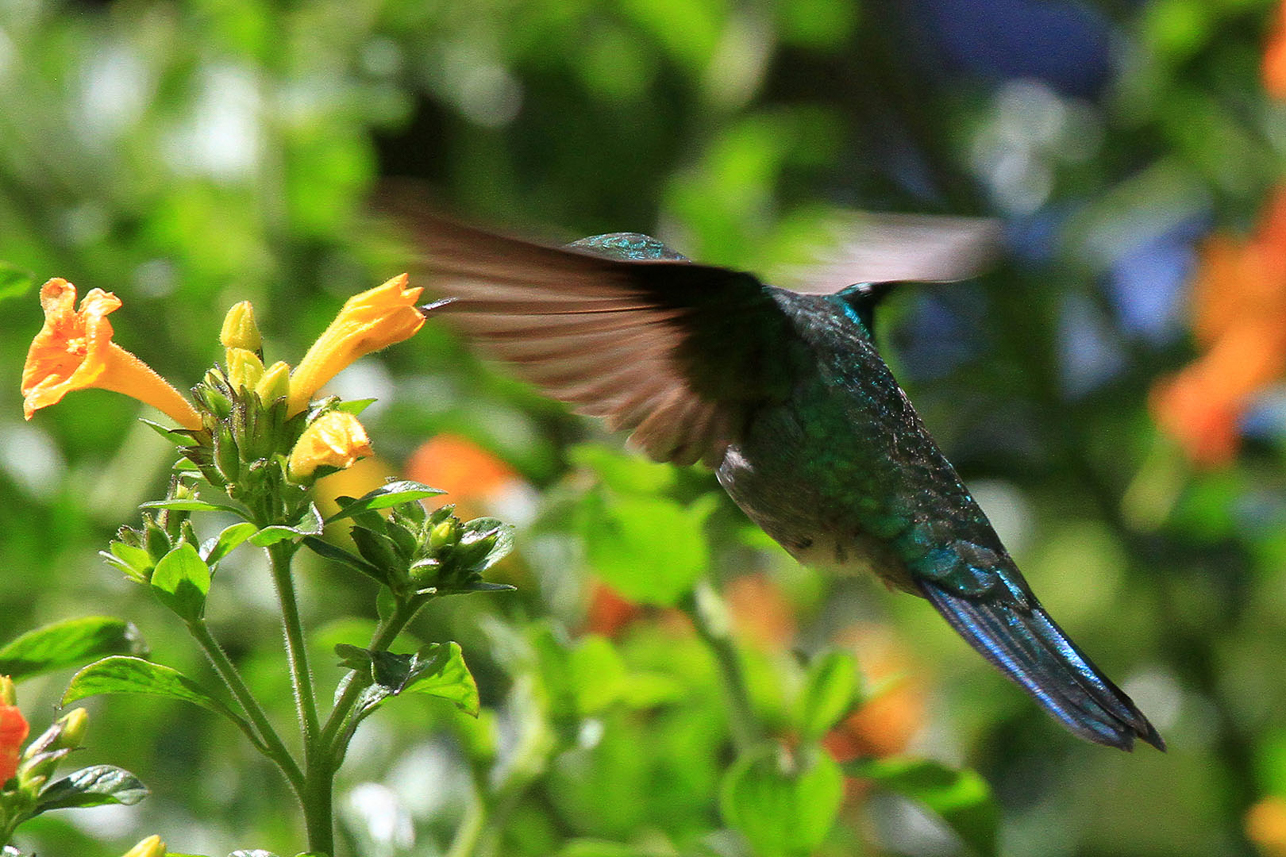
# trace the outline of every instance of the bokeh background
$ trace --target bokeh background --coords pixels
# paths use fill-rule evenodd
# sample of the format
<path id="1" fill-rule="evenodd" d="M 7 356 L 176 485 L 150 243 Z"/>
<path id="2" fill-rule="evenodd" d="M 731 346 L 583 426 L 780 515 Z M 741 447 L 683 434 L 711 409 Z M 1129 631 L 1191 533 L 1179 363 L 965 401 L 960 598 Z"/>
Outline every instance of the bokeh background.
<path id="1" fill-rule="evenodd" d="M 752 530 L 706 472 L 648 465 L 624 454 L 622 441 L 511 380 L 432 322 L 412 341 L 352 367 L 331 390 L 380 401 L 363 416 L 378 452 L 334 492 L 400 473 L 447 489 L 464 508 L 519 523 L 518 551 L 498 573 L 518 594 L 435 605 L 416 625 L 421 638 L 460 640 L 489 709 L 475 728 L 434 700 L 405 701 L 364 725 L 341 781 L 344 839 L 356 855 L 445 854 L 484 771 L 503 787 L 490 844 L 495 854 L 732 854 L 713 796 L 729 751 L 726 719 L 709 655 L 676 613 L 631 599 L 630 576 L 707 568 L 730 603 L 765 723 L 784 722 L 794 653 L 838 644 L 857 652 L 869 701 L 827 741 L 839 758 L 911 754 L 977 770 L 991 786 L 1007 856 L 1286 854 L 1286 270 L 1286 47 L 1276 5 L 1265 0 L 466 0 L 122 0 L 94 3 L 0 0 L 0 375 L 9 385 L 0 400 L 0 641 L 57 618 L 108 613 L 136 621 L 157 659 L 202 677 L 204 665 L 167 614 L 96 556 L 112 532 L 163 490 L 171 456 L 130 399 L 84 392 L 24 423 L 17 386 L 26 346 L 42 321 L 32 285 L 54 275 L 120 295 L 116 339 L 184 388 L 218 357 L 218 320 L 235 300 L 254 301 L 272 359 L 296 360 L 346 297 L 405 269 L 407 249 L 368 215 L 379 179 L 414 178 L 440 208 L 553 241 L 624 229 L 656 234 L 692 258 L 765 273 L 810 260 L 855 210 L 993 216 L 1004 225 L 1002 257 L 976 281 L 895 291 L 882 316 L 886 357 L 1052 613 L 1154 720 L 1171 749 L 1122 754 L 1072 739 L 955 637 L 926 605 L 862 581 L 831 581 L 798 567 Z M 130 767 L 155 793 L 137 809 L 70 813 L 32 825 L 27 845 L 49 855 L 113 855 L 153 831 L 179 850 L 220 854 L 239 846 L 299 850 L 297 822 L 277 776 L 207 711 L 118 696 L 94 702 L 86 759 Z M 257 557 L 226 562 L 210 602 L 211 622 L 260 690 L 291 710 L 269 583 Z M 855 780 L 823 854 L 957 854 L 964 846 L 940 820 L 917 803 Z M 371 623 L 371 589 L 317 562 L 300 571 L 323 684 L 339 677 L 322 644 Z M 21 684 L 21 703 L 37 729 L 52 715 L 66 674 Z M 593 701 L 556 686 L 578 672 L 619 675 L 621 687 Z"/>

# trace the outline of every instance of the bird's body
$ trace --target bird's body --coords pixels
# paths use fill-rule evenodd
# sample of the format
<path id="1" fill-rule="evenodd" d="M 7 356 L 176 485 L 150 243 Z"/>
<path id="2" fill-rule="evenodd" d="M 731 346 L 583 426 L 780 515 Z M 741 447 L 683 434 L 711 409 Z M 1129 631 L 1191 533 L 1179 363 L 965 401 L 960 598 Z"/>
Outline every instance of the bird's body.
<path id="1" fill-rule="evenodd" d="M 857 285 L 829 294 L 803 294 L 764 285 L 750 275 L 691 263 L 653 239 L 632 233 L 597 236 L 557 250 L 419 215 L 413 223 L 437 292 L 451 300 L 440 308 L 493 353 L 549 393 L 627 430 L 652 458 L 690 464 L 703 459 L 744 512 L 802 563 L 872 570 L 892 587 L 926 598 L 971 645 L 1027 691 L 1069 729 L 1088 740 L 1130 750 L 1136 737 L 1163 748 L 1160 737 L 1131 701 L 1092 665 L 1046 615 L 983 513 L 933 440 L 875 348 L 871 318 L 876 291 Z"/>

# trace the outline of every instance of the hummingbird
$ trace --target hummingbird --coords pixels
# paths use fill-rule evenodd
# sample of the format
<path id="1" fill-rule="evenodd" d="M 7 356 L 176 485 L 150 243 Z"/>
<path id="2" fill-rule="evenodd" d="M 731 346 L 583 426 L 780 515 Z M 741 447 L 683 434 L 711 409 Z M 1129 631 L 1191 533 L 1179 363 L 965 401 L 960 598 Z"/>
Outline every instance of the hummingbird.
<path id="1" fill-rule="evenodd" d="M 1131 700 L 1064 633 L 1041 605 L 974 498 L 931 436 L 875 346 L 875 307 L 895 284 L 877 281 L 796 291 L 767 285 L 749 273 L 692 262 L 656 239 L 635 232 L 598 235 L 557 248 L 464 225 L 416 206 L 396 206 L 438 300 L 421 309 L 427 315 L 444 315 L 489 354 L 547 394 L 626 432 L 653 459 L 685 466 L 703 462 L 746 515 L 803 564 L 872 571 L 890 587 L 927 600 L 959 635 L 1072 733 L 1098 744 L 1132 751 L 1136 737 L 1164 751 L 1163 739 Z M 930 258 L 920 268 L 930 275 L 952 263 Z"/>

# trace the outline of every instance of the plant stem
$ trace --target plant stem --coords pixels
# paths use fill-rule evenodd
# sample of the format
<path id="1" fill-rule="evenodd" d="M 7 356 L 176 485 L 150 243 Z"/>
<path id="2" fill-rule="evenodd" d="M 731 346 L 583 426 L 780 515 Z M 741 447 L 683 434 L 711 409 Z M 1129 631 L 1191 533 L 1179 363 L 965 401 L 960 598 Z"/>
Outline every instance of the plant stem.
<path id="1" fill-rule="evenodd" d="M 321 854 L 333 855 L 333 782 L 334 768 L 318 739 L 321 731 L 311 673 L 309 667 L 302 623 L 290 565 L 296 546 L 287 541 L 280 541 L 268 546 L 270 566 L 281 610 L 286 647 L 304 744 L 304 775 L 300 798 L 303 807 L 309 851 Z"/>
<path id="2" fill-rule="evenodd" d="M 336 768 L 342 759 L 346 746 L 347 725 L 359 695 L 370 684 L 355 672 L 350 677 L 319 735 L 318 744 L 321 752 Z M 399 602 L 392 613 L 378 627 L 368 648 L 372 651 L 385 651 L 432 596 L 416 596 L 404 602 Z"/>
<path id="3" fill-rule="evenodd" d="M 302 796 L 304 776 L 294 758 L 287 749 L 256 699 L 229 658 L 210 632 L 203 618 L 187 625 L 191 634 L 212 664 L 227 688 L 243 709 L 253 724 L 259 740 L 256 746 L 279 767 L 298 795 Z"/>
<path id="4" fill-rule="evenodd" d="M 715 657 L 722 679 L 730 713 L 730 728 L 734 743 L 739 751 L 744 751 L 762 742 L 765 736 L 754 710 L 743 667 L 732 636 L 726 604 L 708 580 L 703 579 L 679 605 L 691 619 L 698 635 Z"/>

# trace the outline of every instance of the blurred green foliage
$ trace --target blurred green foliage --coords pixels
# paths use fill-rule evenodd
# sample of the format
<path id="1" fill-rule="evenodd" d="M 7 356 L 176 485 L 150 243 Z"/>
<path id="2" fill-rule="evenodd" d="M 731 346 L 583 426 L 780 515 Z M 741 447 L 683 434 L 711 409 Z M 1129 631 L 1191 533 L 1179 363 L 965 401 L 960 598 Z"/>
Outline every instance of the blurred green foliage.
<path id="1" fill-rule="evenodd" d="M 125 616 L 186 675 L 210 675 L 159 606 L 96 555 L 164 484 L 168 445 L 140 424 L 132 400 L 86 391 L 24 423 L 16 390 L 25 348 L 41 321 L 33 286 L 51 275 L 120 294 L 116 339 L 185 388 L 218 356 L 218 320 L 235 300 L 253 300 L 273 354 L 300 355 L 346 297 L 403 270 L 408 255 L 366 211 L 378 177 L 421 179 L 438 204 L 476 219 L 562 240 L 621 229 L 656 233 L 691 258 L 769 273 L 814 255 L 846 208 L 1002 216 L 1012 252 L 979 282 L 896 292 L 882 320 L 887 358 L 1053 614 L 1159 725 L 1171 751 L 1119 754 L 1073 740 L 963 645 L 923 603 L 797 568 L 722 498 L 707 471 L 650 466 L 611 451 L 620 441 L 481 363 L 432 322 L 411 343 L 362 362 L 335 384 L 349 398 L 380 398 L 362 417 L 390 471 L 432 434 L 461 434 L 510 464 L 535 490 L 503 577 L 519 592 L 483 603 L 438 602 L 414 626 L 426 640 L 459 640 L 482 695 L 476 722 L 431 698 L 402 700 L 363 725 L 344 771 L 341 816 L 350 854 L 446 854 L 458 828 L 498 855 L 738 854 L 731 794 L 752 792 L 769 813 L 800 813 L 790 844 L 744 834 L 765 854 L 954 853 L 964 846 L 938 821 L 982 782 L 923 762 L 856 766 L 837 826 L 818 834 L 805 810 L 836 800 L 837 776 L 825 759 L 780 779 L 772 758 L 746 760 L 719 792 L 735 732 L 714 656 L 669 608 L 708 567 L 720 585 L 762 574 L 790 620 L 784 639 L 748 632 L 777 602 L 730 599 L 757 725 L 785 736 L 833 705 L 791 649 L 816 654 L 851 628 L 882 627 L 896 643 L 898 669 L 929 686 L 927 711 L 911 718 L 917 755 L 976 769 L 995 792 L 1002 853 L 1017 855 L 1247 855 L 1246 812 L 1265 797 L 1286 797 L 1286 436 L 1280 395 L 1262 397 L 1232 466 L 1197 471 L 1159 437 L 1145 404 L 1156 380 L 1192 359 L 1182 294 L 1199 240 L 1212 230 L 1246 233 L 1286 164 L 1286 111 L 1263 95 L 1258 72 L 1271 5 L 1263 0 L 995 4 L 825 0 L 348 0 L 0 2 L 0 375 L 12 385 L 0 404 L 0 641 L 53 621 L 89 615 Z M 111 855 L 155 830 L 180 851 L 223 854 L 233 846 L 292 852 L 300 833 L 273 771 L 205 710 L 122 696 L 93 704 L 86 761 L 128 766 L 155 795 L 129 812 L 97 811 L 33 823 L 31 845 L 42 854 Z M 259 693 L 291 709 L 289 681 L 277 668 L 275 612 L 261 563 L 246 549 L 225 559 L 206 616 Z M 318 561 L 300 574 L 321 687 L 339 680 L 332 646 L 366 642 L 371 586 Z M 21 684 L 25 711 L 49 710 L 69 677 L 57 672 Z M 595 579 L 643 605 L 604 625 Z M 871 700 L 898 681 L 869 673 L 872 653 L 856 648 Z M 471 795 L 490 793 L 486 818 Z"/>

